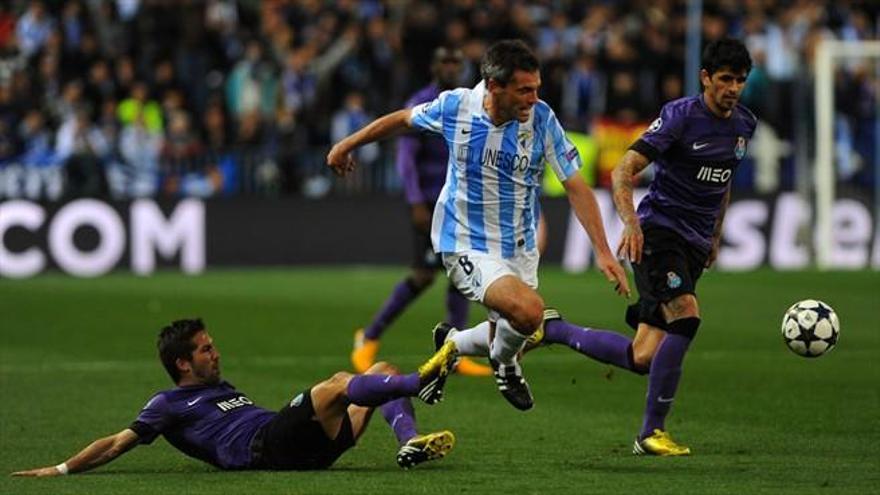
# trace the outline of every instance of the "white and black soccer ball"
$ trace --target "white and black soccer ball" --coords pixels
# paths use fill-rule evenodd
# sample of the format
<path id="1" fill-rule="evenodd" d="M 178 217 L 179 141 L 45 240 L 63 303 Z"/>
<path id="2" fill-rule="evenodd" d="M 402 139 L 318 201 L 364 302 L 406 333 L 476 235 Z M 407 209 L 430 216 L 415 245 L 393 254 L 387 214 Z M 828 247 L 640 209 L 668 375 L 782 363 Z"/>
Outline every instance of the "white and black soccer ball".
<path id="1" fill-rule="evenodd" d="M 805 357 L 819 357 L 834 348 L 838 340 L 840 329 L 838 317 L 833 309 L 822 301 L 807 299 L 796 303 L 787 310 L 783 318 L 781 330 L 783 338 L 788 348 L 798 355 Z"/>

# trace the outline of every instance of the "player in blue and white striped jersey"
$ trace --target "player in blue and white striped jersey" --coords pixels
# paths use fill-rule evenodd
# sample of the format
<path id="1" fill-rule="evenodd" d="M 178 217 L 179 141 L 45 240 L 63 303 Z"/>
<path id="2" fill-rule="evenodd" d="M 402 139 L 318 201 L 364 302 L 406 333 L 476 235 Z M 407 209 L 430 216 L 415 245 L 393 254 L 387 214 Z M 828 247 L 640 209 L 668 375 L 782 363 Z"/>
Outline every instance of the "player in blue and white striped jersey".
<path id="1" fill-rule="evenodd" d="M 523 410 L 531 408 L 534 402 L 516 357 L 529 337 L 542 323 L 544 304 L 537 290 L 537 266 L 539 260 L 535 234 L 538 214 L 538 192 L 545 160 L 563 183 L 573 209 L 596 249 L 597 265 L 620 294 L 628 295 L 629 289 L 625 273 L 608 246 L 594 193 L 577 172 L 582 163 L 575 148 L 566 137 L 562 128 L 550 107 L 538 98 L 540 80 L 539 61 L 523 41 L 505 40 L 490 46 L 481 64 L 482 82 L 475 87 L 442 92 L 434 101 L 388 114 L 334 145 L 327 157 L 328 164 L 340 176 L 352 170 L 355 166 L 351 153 L 359 146 L 414 128 L 444 136 L 449 152 L 447 177 L 432 218 L 432 242 L 435 251 L 441 254 L 449 278 L 464 295 L 490 309 L 489 320 L 494 328 L 490 359 L 499 389 L 510 403 Z M 456 336 L 473 334 L 474 332 L 453 333 L 452 337 L 457 346 L 467 346 L 470 343 L 455 341 Z"/>

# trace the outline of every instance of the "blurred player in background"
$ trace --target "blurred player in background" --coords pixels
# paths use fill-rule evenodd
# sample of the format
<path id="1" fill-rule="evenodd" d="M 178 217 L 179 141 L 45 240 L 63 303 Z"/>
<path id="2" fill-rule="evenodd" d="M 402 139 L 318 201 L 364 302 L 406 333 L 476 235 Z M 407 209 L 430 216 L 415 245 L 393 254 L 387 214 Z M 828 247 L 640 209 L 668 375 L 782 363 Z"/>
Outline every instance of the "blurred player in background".
<path id="1" fill-rule="evenodd" d="M 358 147 L 412 128 L 442 134 L 450 151 L 448 174 L 436 206 L 432 222 L 432 243 L 435 251 L 441 254 L 449 278 L 467 298 L 483 303 L 490 311 L 488 324 L 493 334 L 489 358 L 500 393 L 515 407 L 523 411 L 533 407 L 533 398 L 517 359 L 528 338 L 543 324 L 544 304 L 536 289 L 539 257 L 536 240 L 538 194 L 545 159 L 562 182 L 572 206 L 595 247 L 598 267 L 622 295 L 630 293 L 625 273 L 608 246 L 596 197 L 577 171 L 581 164 L 577 151 L 569 141 L 550 107 L 537 97 L 541 81 L 538 59 L 526 44 L 516 39 L 494 43 L 487 51 L 481 64 L 482 81 L 475 87 L 443 92 L 433 101 L 388 114 L 334 145 L 326 162 L 340 176 L 355 169 L 352 154 Z M 457 346 L 467 344 L 450 339 Z"/>
<path id="2" fill-rule="evenodd" d="M 425 133 L 418 135 L 407 135 L 399 137 L 396 164 L 403 183 L 406 199 L 410 207 L 410 214 L 413 231 L 413 260 L 411 273 L 397 284 L 369 325 L 356 331 L 351 359 L 356 372 L 363 373 L 374 364 L 383 333 L 412 302 L 434 282 L 436 271 L 442 267 L 442 261 L 431 245 L 431 220 L 437 199 L 447 174 L 448 153 L 446 145 L 441 137 Z M 429 85 L 416 92 L 406 103 L 408 108 L 434 100 L 441 92 L 457 87 L 462 73 L 464 59 L 460 50 L 439 46 L 434 52 L 431 67 L 433 79 Z M 446 292 L 446 323 L 462 329 L 468 322 L 469 302 L 450 282 Z M 488 376 L 492 374 L 492 369 L 464 357 L 456 364 L 456 371 L 461 374 L 473 376 Z"/>
<path id="3" fill-rule="evenodd" d="M 220 355 L 200 319 L 176 321 L 161 330 L 158 343 L 160 359 L 177 387 L 154 394 L 130 426 L 115 434 L 96 440 L 62 464 L 12 473 L 16 476 L 55 476 L 91 470 L 111 461 L 140 444 L 151 444 L 160 433 L 173 446 L 185 454 L 223 469 L 311 470 L 328 468 L 363 435 L 375 407 L 379 407 L 401 444 L 396 459 L 401 467 L 408 468 L 429 460 L 442 458 L 452 448 L 455 439 L 451 432 L 444 431 L 423 435 L 417 435 L 413 409 L 408 397 L 419 396 L 431 404 L 455 358 L 452 352 L 437 354 L 415 373 L 398 375 L 396 369 L 386 363 L 377 363 L 363 376 L 342 372 L 303 391 L 277 413 L 255 406 L 251 399 L 220 377 Z"/>

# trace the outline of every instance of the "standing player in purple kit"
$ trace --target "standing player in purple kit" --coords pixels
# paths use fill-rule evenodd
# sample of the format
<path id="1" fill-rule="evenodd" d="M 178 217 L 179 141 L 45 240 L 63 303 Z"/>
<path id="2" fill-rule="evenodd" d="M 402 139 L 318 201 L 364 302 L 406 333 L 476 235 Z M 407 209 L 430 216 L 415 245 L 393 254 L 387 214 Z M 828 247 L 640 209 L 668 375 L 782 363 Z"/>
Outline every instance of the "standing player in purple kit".
<path id="1" fill-rule="evenodd" d="M 747 143 L 754 133 L 757 121 L 753 113 L 738 103 L 752 64 L 747 48 L 738 40 L 727 38 L 710 43 L 703 52 L 700 75 L 702 94 L 669 102 L 663 108 L 660 116 L 624 156 L 613 174 L 614 202 L 625 227 L 617 253 L 632 261 L 640 300 L 629 308 L 627 322 L 636 323 L 637 334 L 631 342 L 619 341 L 616 345 L 627 349 L 626 367 L 638 372 L 648 372 L 649 380 L 643 426 L 634 444 L 634 454 L 665 455 L 689 455 L 690 449 L 673 441 L 665 430 L 665 422 L 678 388 L 684 357 L 701 323 L 699 307 L 695 293 L 697 282 L 703 271 L 715 262 L 720 244 L 723 220 L 729 200 L 733 172 L 745 155 Z M 655 176 L 636 213 L 633 207 L 633 177 L 653 162 L 655 166 Z"/>
<path id="2" fill-rule="evenodd" d="M 452 346 L 434 356 L 415 373 L 400 375 L 387 363 L 376 363 L 365 376 L 340 372 L 300 393 L 277 413 L 258 407 L 245 395 L 220 377 L 219 354 L 201 320 L 177 320 L 160 332 L 158 344 L 160 359 L 177 387 L 154 394 L 133 423 L 118 433 L 96 440 L 62 464 L 12 473 L 16 476 L 54 476 L 90 470 L 109 462 L 140 444 L 151 444 L 160 433 L 176 448 L 187 455 L 226 470 L 257 469 L 284 470 L 325 469 L 354 444 L 365 430 L 374 408 L 380 406 L 383 415 L 392 427 L 401 445 L 397 455 L 397 463 L 404 468 L 445 456 L 454 444 L 454 436 L 448 430 L 419 436 L 416 432 L 414 414 L 408 397 L 418 396 L 429 403 L 435 402 L 455 356 Z"/>
<path id="3" fill-rule="evenodd" d="M 701 323 L 695 289 L 703 270 L 714 264 L 720 244 L 723 220 L 730 196 L 730 179 L 746 151 L 746 146 L 756 127 L 756 116 L 738 102 L 752 65 L 748 51 L 739 40 L 723 39 L 709 44 L 702 54 L 700 78 L 703 87 L 702 94 L 668 102 L 646 132 L 629 149 L 613 172 L 614 202 L 625 227 L 617 254 L 632 262 L 640 300 L 627 309 L 626 321 L 638 331 L 633 340 L 613 332 L 583 329 L 559 319 L 546 323 L 546 336 L 569 345 L 592 357 L 650 377 L 642 429 L 634 443 L 634 455 L 689 456 L 690 449 L 673 441 L 665 429 L 665 421 L 674 400 L 682 372 L 683 359 Z M 655 163 L 655 176 L 636 213 L 633 206 L 633 178 L 651 163 Z"/>
<path id="4" fill-rule="evenodd" d="M 402 179 L 407 202 L 410 206 L 414 240 L 414 256 L 411 274 L 397 284 L 371 323 L 364 329 L 358 329 L 355 333 L 351 361 L 356 372 L 363 373 L 374 363 L 379 349 L 379 341 L 383 333 L 416 298 L 434 282 L 436 271 L 444 266 L 440 257 L 433 249 L 430 236 L 431 221 L 435 204 L 446 179 L 448 156 L 447 147 L 442 137 L 427 134 L 407 135 L 399 137 L 397 155 L 397 169 Z M 462 70 L 463 56 L 460 50 L 440 46 L 434 51 L 431 69 L 434 81 L 414 94 L 406 103 L 407 109 L 433 100 L 443 91 L 457 87 Z M 469 301 L 449 282 L 446 294 L 447 323 L 458 328 L 465 328 L 468 318 Z M 456 365 L 455 370 L 460 374 L 472 376 L 488 376 L 492 374 L 492 369 L 464 357 Z"/>

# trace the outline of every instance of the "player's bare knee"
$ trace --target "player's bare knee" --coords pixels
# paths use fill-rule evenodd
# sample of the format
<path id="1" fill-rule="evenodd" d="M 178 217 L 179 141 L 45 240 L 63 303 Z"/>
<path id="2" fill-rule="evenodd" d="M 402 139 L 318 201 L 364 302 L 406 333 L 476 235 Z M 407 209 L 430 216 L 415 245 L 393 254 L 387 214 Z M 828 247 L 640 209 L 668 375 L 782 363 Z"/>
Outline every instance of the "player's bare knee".
<path id="1" fill-rule="evenodd" d="M 699 309 L 696 297 L 692 294 L 684 294 L 675 298 L 664 304 L 667 321 L 671 321 L 685 318 L 694 317 L 699 318 Z"/>
<path id="2" fill-rule="evenodd" d="M 528 308 L 528 313 L 529 323 L 532 328 L 536 329 L 543 323 L 544 309 L 544 300 L 534 291 L 527 304 Z"/>
<path id="3" fill-rule="evenodd" d="M 329 378 L 312 387 L 311 392 L 312 401 L 316 411 L 319 415 L 325 412 L 337 410 L 346 406 L 347 402 L 347 386 L 353 375 L 346 372 L 337 372 Z"/>
<path id="4" fill-rule="evenodd" d="M 532 296 L 526 297 L 520 300 L 515 304 L 513 314 L 512 323 L 519 332 L 532 334 L 541 324 L 543 319 L 543 312 L 544 308 L 543 301 L 536 293 Z"/>
<path id="5" fill-rule="evenodd" d="M 346 392 L 348 384 L 353 375 L 351 373 L 339 371 L 326 380 L 317 385 L 315 388 L 319 388 L 319 390 L 329 398 L 339 397 L 343 397 Z"/>
<path id="6" fill-rule="evenodd" d="M 643 346 L 633 346 L 633 365 L 638 369 L 645 370 L 649 369 L 656 349 Z"/>
<path id="7" fill-rule="evenodd" d="M 374 364 L 367 370 L 365 374 L 377 374 L 392 375 L 396 375 L 400 374 L 399 369 L 395 366 L 387 362 L 379 361 Z"/>

